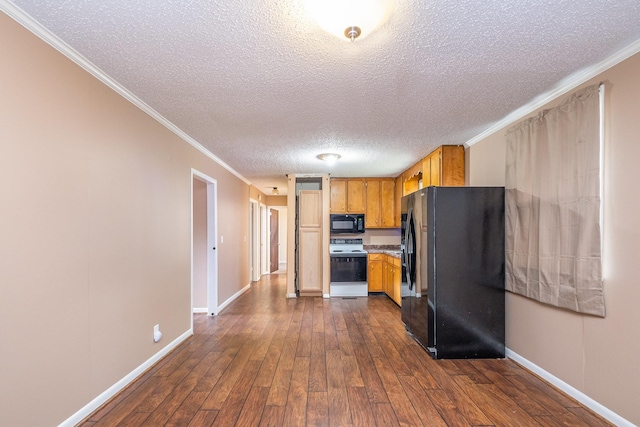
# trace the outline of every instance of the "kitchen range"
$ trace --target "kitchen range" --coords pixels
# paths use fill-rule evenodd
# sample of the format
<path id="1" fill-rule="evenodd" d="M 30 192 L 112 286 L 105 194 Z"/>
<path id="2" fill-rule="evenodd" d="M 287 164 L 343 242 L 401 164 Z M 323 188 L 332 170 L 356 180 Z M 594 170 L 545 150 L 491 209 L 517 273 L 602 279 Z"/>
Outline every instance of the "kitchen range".
<path id="1" fill-rule="evenodd" d="M 363 247 L 363 239 L 357 238 L 347 238 L 343 239 L 331 238 L 330 243 L 330 296 L 348 296 L 352 297 L 368 295 L 367 278 L 367 253 Z"/>

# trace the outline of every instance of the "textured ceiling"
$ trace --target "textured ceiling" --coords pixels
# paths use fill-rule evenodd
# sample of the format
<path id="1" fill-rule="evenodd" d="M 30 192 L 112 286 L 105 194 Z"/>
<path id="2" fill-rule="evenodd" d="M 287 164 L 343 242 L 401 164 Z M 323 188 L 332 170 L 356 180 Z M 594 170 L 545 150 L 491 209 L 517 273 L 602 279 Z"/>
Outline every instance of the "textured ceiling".
<path id="1" fill-rule="evenodd" d="M 550 92 L 572 75 L 606 59 L 640 40 L 640 1 L 636 0 L 502 0 L 488 1 L 398 0 L 389 22 L 368 37 L 350 44 L 323 32 L 307 14 L 301 0 L 14 0 L 0 0 L 0 5 L 17 6 L 101 70 L 264 192 L 277 185 L 285 192 L 285 173 L 329 173 L 333 176 L 395 176 L 441 144 L 464 144 L 542 94 Z M 335 166 L 325 165 L 314 157 L 323 152 L 341 153 L 342 160 Z"/>

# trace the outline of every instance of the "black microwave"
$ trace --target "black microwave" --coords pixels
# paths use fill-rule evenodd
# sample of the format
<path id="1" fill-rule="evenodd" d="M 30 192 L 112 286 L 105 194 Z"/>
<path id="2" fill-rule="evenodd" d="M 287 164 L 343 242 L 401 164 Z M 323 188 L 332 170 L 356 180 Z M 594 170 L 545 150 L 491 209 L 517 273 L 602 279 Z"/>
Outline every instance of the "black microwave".
<path id="1" fill-rule="evenodd" d="M 357 234 L 365 232 L 364 219 L 364 214 L 330 214 L 330 234 Z"/>

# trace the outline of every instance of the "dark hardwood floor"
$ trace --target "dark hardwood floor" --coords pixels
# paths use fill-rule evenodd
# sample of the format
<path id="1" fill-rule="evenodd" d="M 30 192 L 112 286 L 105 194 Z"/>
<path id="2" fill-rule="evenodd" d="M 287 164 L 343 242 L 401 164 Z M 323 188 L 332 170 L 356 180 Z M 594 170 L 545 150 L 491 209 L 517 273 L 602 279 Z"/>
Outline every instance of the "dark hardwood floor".
<path id="1" fill-rule="evenodd" d="M 194 335 L 84 421 L 81 426 L 396 426 L 608 426 L 609 424 L 575 401 L 509 360 L 433 360 L 405 332 L 398 307 L 385 296 L 351 299 L 285 298 L 286 275 L 267 275 L 216 317 L 194 315 Z"/>

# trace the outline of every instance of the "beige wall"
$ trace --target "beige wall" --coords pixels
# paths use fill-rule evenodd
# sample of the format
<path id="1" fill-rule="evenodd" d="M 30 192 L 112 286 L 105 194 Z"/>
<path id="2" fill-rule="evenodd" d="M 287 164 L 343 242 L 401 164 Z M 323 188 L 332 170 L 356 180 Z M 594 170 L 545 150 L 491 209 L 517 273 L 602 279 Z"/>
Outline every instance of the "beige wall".
<path id="1" fill-rule="evenodd" d="M 0 15 L 0 262 L 0 424 L 15 426 L 58 425 L 191 328 L 191 167 L 217 179 L 219 229 L 240 236 L 248 236 L 248 185 L 188 144 L 5 15 Z M 248 284 L 248 246 L 240 237 L 219 245 L 220 304 Z M 153 325 L 160 324 L 164 337 L 158 344 L 152 342 Z"/>
<path id="2" fill-rule="evenodd" d="M 287 205 L 287 196 L 285 195 L 273 196 L 266 196 L 266 203 L 268 206 L 279 207 L 286 207 Z"/>
<path id="3" fill-rule="evenodd" d="M 585 85 L 606 81 L 606 117 L 607 125 L 605 145 L 604 246 L 603 262 L 606 315 L 604 319 L 582 315 L 544 305 L 514 294 L 507 294 L 507 345 L 510 349 L 564 381 L 632 423 L 640 425 L 640 407 L 637 400 L 640 395 L 640 334 L 638 330 L 640 323 L 640 287 L 637 282 L 640 275 L 640 199 L 638 189 L 640 170 L 636 164 L 640 156 L 640 53 L 605 72 Z M 502 130 L 467 149 L 470 185 L 504 185 L 505 143 L 505 132 Z"/>
<path id="4" fill-rule="evenodd" d="M 250 185 L 249 190 L 250 198 L 261 203 L 262 204 L 266 204 L 266 200 L 267 198 L 265 194 L 256 187 L 252 185 Z"/>

